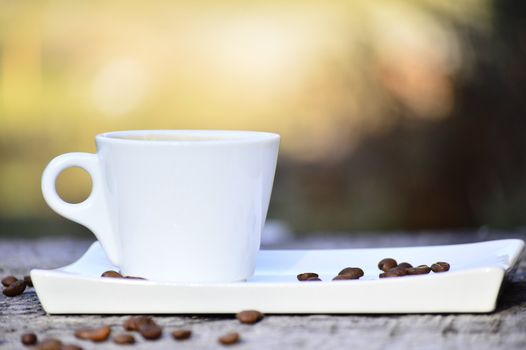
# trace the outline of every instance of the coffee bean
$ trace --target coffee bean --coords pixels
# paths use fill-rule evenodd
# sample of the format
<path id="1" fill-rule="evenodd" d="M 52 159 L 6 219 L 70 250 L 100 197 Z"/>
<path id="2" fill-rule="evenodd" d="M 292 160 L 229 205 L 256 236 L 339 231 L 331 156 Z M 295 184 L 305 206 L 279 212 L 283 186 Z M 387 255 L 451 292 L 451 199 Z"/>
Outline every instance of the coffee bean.
<path id="1" fill-rule="evenodd" d="M 427 273 L 431 272 L 431 270 L 429 266 L 425 265 L 419 265 L 415 268 L 420 269 L 421 269 Z"/>
<path id="2" fill-rule="evenodd" d="M 32 281 L 31 276 L 27 275 L 28 276 L 24 276 L 24 281 L 25 281 L 27 286 L 29 287 L 33 287 L 33 285 Z"/>
<path id="3" fill-rule="evenodd" d="M 185 340 L 191 337 L 192 333 L 191 330 L 183 329 L 179 329 L 181 330 L 175 330 L 171 333 L 173 338 L 176 340 Z"/>
<path id="4" fill-rule="evenodd" d="M 61 341 L 57 339 L 53 338 L 49 338 L 45 339 L 37 345 L 36 349 L 39 350 L 61 350 L 63 345 Z"/>
<path id="5" fill-rule="evenodd" d="M 138 331 L 138 327 L 136 321 L 136 317 L 130 317 L 123 322 L 123 327 L 125 330 L 132 331 Z"/>
<path id="6" fill-rule="evenodd" d="M 302 273 L 297 275 L 297 279 L 300 281 L 304 281 L 310 278 L 316 277 L 315 278 L 319 277 L 319 275 L 315 273 L 309 272 L 305 272 L 307 273 Z"/>
<path id="7" fill-rule="evenodd" d="M 77 338 L 85 340 L 90 340 L 94 342 L 102 342 L 107 340 L 111 333 L 111 328 L 108 326 L 103 326 L 99 328 L 88 328 L 80 329 L 76 330 L 74 334 Z"/>
<path id="8" fill-rule="evenodd" d="M 116 278 L 123 278 L 123 276 L 118 272 L 113 270 L 109 270 L 102 273 L 101 277 Z"/>
<path id="9" fill-rule="evenodd" d="M 135 339 L 133 335 L 129 334 L 121 333 L 123 334 L 119 334 L 113 337 L 113 342 L 116 344 L 124 345 L 129 344 L 133 344 L 135 343 Z"/>
<path id="10" fill-rule="evenodd" d="M 378 268 L 383 271 L 386 272 L 393 268 L 397 266 L 397 263 L 395 259 L 389 258 L 383 258 L 378 264 Z"/>
<path id="11" fill-rule="evenodd" d="M 22 344 L 27 345 L 33 345 L 37 343 L 37 337 L 35 333 L 26 333 L 21 335 L 21 340 Z"/>
<path id="12" fill-rule="evenodd" d="M 77 345 L 71 344 L 63 344 L 60 349 L 61 350 L 83 350 L 83 348 Z"/>
<path id="13" fill-rule="evenodd" d="M 402 267 L 396 267 L 387 271 L 387 273 L 389 273 L 394 274 L 399 276 L 403 276 L 407 274 L 406 269 Z"/>
<path id="14" fill-rule="evenodd" d="M 347 275 L 343 274 L 345 275 L 338 275 L 333 278 L 332 281 L 345 280 L 350 280 L 355 279 L 357 278 L 352 278 L 352 276 L 351 275 Z"/>
<path id="15" fill-rule="evenodd" d="M 139 329 L 140 334 L 142 335 L 144 339 L 150 340 L 154 340 L 159 338 L 162 334 L 162 328 L 156 324 L 154 323 L 146 323 L 142 325 L 141 325 Z"/>
<path id="16" fill-rule="evenodd" d="M 218 338 L 218 340 L 221 344 L 226 345 L 231 345 L 239 342 L 240 338 L 239 334 L 236 332 L 230 332 Z"/>
<path id="17" fill-rule="evenodd" d="M 320 278 L 316 277 L 312 277 L 308 278 L 302 281 L 303 282 L 319 281 L 323 281 Z"/>
<path id="18" fill-rule="evenodd" d="M 236 317 L 241 323 L 246 324 L 254 324 L 262 320 L 264 316 L 262 313 L 256 310 L 247 310 L 239 312 L 236 316 Z"/>
<path id="19" fill-rule="evenodd" d="M 21 280 L 17 280 L 9 285 L 9 286 L 4 288 L 3 290 L 3 294 L 9 297 L 13 297 L 19 295 L 23 293 L 26 287 L 26 285 L 25 281 Z"/>
<path id="20" fill-rule="evenodd" d="M 397 267 L 404 268 L 410 268 L 414 267 L 409 263 L 405 262 L 403 262 L 399 264 L 398 263 Z"/>
<path id="21" fill-rule="evenodd" d="M 1 280 L 1 282 L 4 287 L 8 287 L 13 283 L 19 280 L 14 276 L 10 275 L 5 277 Z"/>
<path id="22" fill-rule="evenodd" d="M 436 263 L 431 265 L 431 270 L 436 273 L 445 272 L 449 270 L 450 268 L 450 267 L 449 263 L 445 262 L 436 262 Z"/>
<path id="23" fill-rule="evenodd" d="M 403 276 L 407 274 L 406 269 L 397 267 L 395 267 L 386 272 L 380 274 L 379 276 L 380 278 L 395 277 L 399 277 Z"/>
<path id="24" fill-rule="evenodd" d="M 414 275 L 427 274 L 432 270 L 426 265 L 418 265 L 420 266 L 409 268 L 407 268 L 406 271 L 407 275 Z"/>
<path id="25" fill-rule="evenodd" d="M 134 316 L 136 317 L 131 317 L 124 321 L 123 326 L 126 330 L 131 331 L 139 331 L 140 326 L 144 324 L 151 324 L 156 322 L 150 317 L 148 316 Z"/>
<path id="26" fill-rule="evenodd" d="M 409 275 L 415 275 L 424 274 L 426 273 L 416 268 L 407 268 L 406 270 L 406 274 Z"/>
<path id="27" fill-rule="evenodd" d="M 346 275 L 350 277 L 349 279 L 358 279 L 363 276 L 364 276 L 364 272 L 361 268 L 355 267 L 348 267 L 346 268 L 345 268 L 338 273 L 338 275 Z"/>

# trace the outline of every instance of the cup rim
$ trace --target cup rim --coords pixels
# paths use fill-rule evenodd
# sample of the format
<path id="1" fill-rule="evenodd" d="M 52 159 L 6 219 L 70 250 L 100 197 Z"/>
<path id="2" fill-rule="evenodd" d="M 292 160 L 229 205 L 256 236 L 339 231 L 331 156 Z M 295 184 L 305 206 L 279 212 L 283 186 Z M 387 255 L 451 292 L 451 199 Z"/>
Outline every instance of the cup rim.
<path id="1" fill-rule="evenodd" d="M 274 141 L 280 139 L 280 135 L 276 133 L 259 131 L 237 130 L 215 130 L 197 129 L 193 130 L 189 129 L 169 129 L 145 130 L 127 130 L 106 132 L 96 135 L 96 140 L 105 142 L 114 143 L 157 144 L 172 144 L 176 145 L 183 144 L 227 144 L 248 143 L 262 141 Z M 162 139 L 163 137 L 172 136 L 193 137 L 196 139 L 185 139 L 181 140 L 167 139 Z M 148 136 L 152 137 L 157 136 L 161 139 L 149 139 Z M 139 138 L 143 135 L 144 139 Z"/>

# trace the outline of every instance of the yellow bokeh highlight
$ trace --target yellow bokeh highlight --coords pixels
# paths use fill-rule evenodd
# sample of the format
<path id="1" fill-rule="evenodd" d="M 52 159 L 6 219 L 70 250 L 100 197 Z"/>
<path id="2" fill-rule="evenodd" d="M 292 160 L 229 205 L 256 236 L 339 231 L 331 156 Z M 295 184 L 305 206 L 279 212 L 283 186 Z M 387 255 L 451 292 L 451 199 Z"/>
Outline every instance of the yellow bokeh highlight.
<path id="1" fill-rule="evenodd" d="M 457 34 L 444 18 L 490 31 L 488 1 L 337 1 L 259 1 L 253 2 L 231 1 L 161 1 L 149 2 L 127 1 L 79 2 L 62 0 L 37 2 L 0 0 L 0 216 L 50 215 L 40 196 L 39 178 L 45 164 L 54 156 L 71 151 L 95 152 L 93 138 L 99 132 L 128 129 L 250 129 L 279 132 L 283 137 L 281 152 L 286 158 L 306 162 L 333 162 L 348 156 L 363 137 L 389 128 L 393 123 L 390 110 L 403 106 L 415 117 L 436 121 L 447 117 L 456 104 L 451 77 L 469 67 L 469 55 L 463 51 Z M 72 198 L 78 198 L 86 189 L 69 186 Z"/>

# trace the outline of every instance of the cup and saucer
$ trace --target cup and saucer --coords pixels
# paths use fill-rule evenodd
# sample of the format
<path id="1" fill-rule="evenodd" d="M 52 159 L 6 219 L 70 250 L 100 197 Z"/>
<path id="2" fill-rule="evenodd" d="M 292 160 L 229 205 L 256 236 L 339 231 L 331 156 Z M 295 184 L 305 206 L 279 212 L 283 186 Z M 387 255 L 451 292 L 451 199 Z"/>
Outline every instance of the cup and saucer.
<path id="1" fill-rule="evenodd" d="M 47 204 L 59 214 L 89 228 L 98 238 L 80 259 L 70 265 L 54 270 L 32 270 L 31 275 L 36 292 L 46 312 L 52 314 L 118 314 L 147 313 L 151 314 L 234 313 L 244 309 L 256 309 L 270 314 L 325 313 L 405 313 L 490 312 L 495 309 L 498 294 L 504 279 L 512 276 L 524 246 L 523 240 L 509 239 L 457 245 L 392 248 L 318 250 L 260 250 L 260 239 L 268 208 L 276 165 L 280 138 L 278 134 L 249 131 L 184 130 L 148 130 L 115 132 L 96 135 L 97 154 L 69 153 L 53 159 L 45 170 L 42 179 L 42 190 Z M 70 167 L 82 167 L 92 176 L 92 192 L 84 202 L 77 204 L 66 203 L 56 194 L 55 181 L 60 172 Z M 378 261 L 386 257 L 421 265 L 447 260 L 452 267 L 449 272 L 379 279 Z M 332 280 L 339 270 L 349 266 L 362 267 L 365 275 L 357 280 Z M 145 279 L 112 278 L 100 277 L 108 269 Z M 316 271 L 321 281 L 298 281 L 297 274 Z"/>

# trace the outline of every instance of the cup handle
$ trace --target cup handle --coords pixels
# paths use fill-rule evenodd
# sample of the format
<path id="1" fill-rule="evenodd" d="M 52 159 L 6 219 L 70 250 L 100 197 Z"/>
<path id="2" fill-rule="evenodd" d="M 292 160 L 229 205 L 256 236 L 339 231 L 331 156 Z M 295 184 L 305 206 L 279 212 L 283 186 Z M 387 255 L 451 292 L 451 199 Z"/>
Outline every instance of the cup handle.
<path id="1" fill-rule="evenodd" d="M 61 215 L 86 227 L 92 231 L 100 242 L 109 258 L 113 264 L 119 265 L 120 256 L 118 248 L 118 239 L 112 227 L 111 223 L 103 186 L 103 179 L 101 171 L 99 159 L 96 154 L 75 152 L 61 155 L 53 159 L 47 166 L 42 176 L 42 190 L 45 201 L 54 211 Z M 56 192 L 56 179 L 61 172 L 70 167 L 80 167 L 90 174 L 92 181 L 92 190 L 87 199 L 80 203 L 75 204 L 64 202 Z"/>

